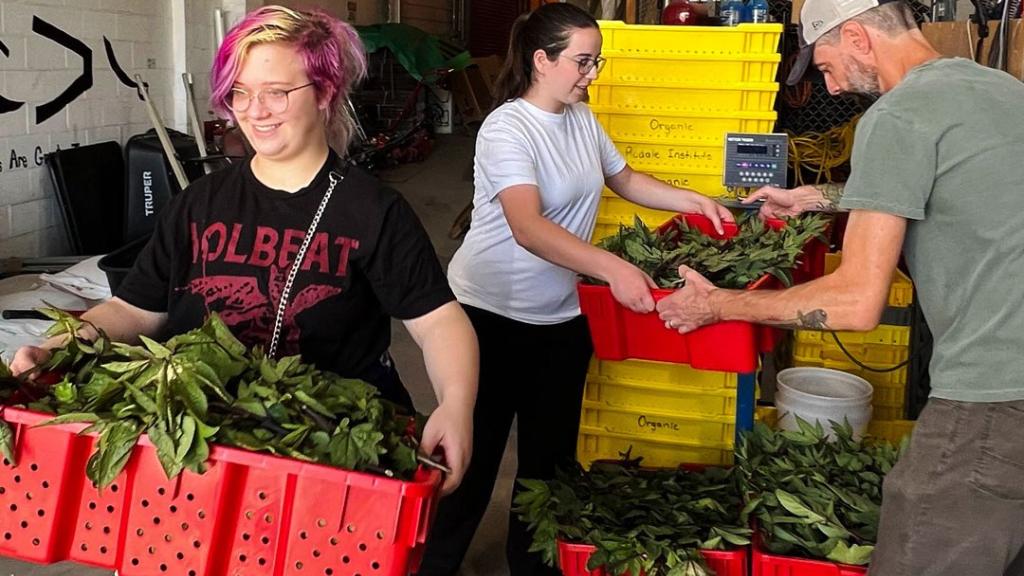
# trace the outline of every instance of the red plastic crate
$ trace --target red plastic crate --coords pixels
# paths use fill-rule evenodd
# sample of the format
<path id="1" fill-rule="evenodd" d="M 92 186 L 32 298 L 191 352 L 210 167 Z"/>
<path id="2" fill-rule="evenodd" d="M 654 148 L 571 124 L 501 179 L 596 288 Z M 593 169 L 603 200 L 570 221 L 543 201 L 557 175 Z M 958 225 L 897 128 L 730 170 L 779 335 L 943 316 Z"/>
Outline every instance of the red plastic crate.
<path id="1" fill-rule="evenodd" d="M 586 567 L 591 554 L 596 550 L 595 546 L 587 544 L 577 544 L 558 541 L 559 566 L 565 576 L 608 576 L 603 567 L 590 571 Z M 717 576 L 747 576 L 747 548 L 742 548 L 728 551 L 708 550 L 703 550 L 702 553 L 709 567 L 714 570 Z"/>
<path id="2" fill-rule="evenodd" d="M 83 425 L 31 428 L 50 416 L 7 407 L 0 414 L 15 430 L 16 467 L 5 461 L 0 476 L 0 555 L 42 563 L 72 560 L 118 570 L 124 576 L 160 575 L 217 576 L 232 574 L 327 575 L 363 574 L 404 576 L 418 567 L 436 503 L 440 473 L 422 470 L 409 482 L 220 446 L 212 447 L 208 471 L 200 476 L 187 471 L 168 481 L 149 442 L 144 436 L 121 476 L 101 494 L 85 478 L 84 469 L 95 438 L 76 435 Z"/>
<path id="3" fill-rule="evenodd" d="M 722 322 L 706 326 L 684 335 L 666 328 L 656 312 L 644 314 L 634 313 L 617 302 L 608 287 L 579 283 L 578 288 L 581 311 L 587 317 L 596 357 L 603 360 L 623 360 L 629 358 L 687 364 L 696 369 L 746 373 L 756 370 L 759 352 L 771 351 L 779 337 L 779 329 L 738 321 Z M 723 235 L 717 234 L 710 220 L 699 214 L 681 214 L 661 225 L 659 231 L 672 226 L 677 219 L 684 218 L 688 225 L 716 238 L 729 238 L 738 233 L 738 226 L 734 223 L 723 222 Z M 816 241 L 807 249 L 810 253 L 794 273 L 794 280 L 805 281 L 814 277 L 823 267 L 824 244 Z M 751 284 L 748 289 L 779 288 L 778 280 L 766 276 Z M 656 302 L 672 293 L 671 289 L 654 289 L 652 294 Z M 777 229 L 786 225 L 782 220 L 770 219 L 765 222 L 770 229 Z"/>
<path id="4" fill-rule="evenodd" d="M 759 541 L 756 537 L 752 546 L 752 576 L 864 576 L 868 574 L 868 568 L 864 566 L 857 566 L 834 563 L 826 561 L 774 555 L 764 551 L 759 545 Z"/>

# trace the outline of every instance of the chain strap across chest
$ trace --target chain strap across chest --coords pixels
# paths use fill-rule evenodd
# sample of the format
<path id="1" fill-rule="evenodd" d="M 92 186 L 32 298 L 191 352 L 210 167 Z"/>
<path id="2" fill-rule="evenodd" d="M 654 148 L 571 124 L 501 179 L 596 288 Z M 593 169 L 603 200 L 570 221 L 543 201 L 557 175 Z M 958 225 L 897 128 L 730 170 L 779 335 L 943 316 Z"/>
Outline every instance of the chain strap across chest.
<path id="1" fill-rule="evenodd" d="M 324 211 L 337 184 L 345 178 L 331 170 L 329 174 L 330 184 L 319 205 L 307 230 L 303 241 L 289 270 L 277 308 L 273 330 L 268 351 L 268 357 L 275 358 L 283 324 L 283 320 L 294 282 Z"/>

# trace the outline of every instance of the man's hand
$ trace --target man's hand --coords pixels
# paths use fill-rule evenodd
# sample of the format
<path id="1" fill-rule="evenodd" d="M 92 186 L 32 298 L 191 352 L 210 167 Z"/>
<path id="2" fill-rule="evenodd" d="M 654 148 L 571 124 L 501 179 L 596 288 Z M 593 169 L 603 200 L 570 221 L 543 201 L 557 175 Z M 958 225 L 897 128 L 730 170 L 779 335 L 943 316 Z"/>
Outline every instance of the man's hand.
<path id="1" fill-rule="evenodd" d="M 759 201 L 765 201 L 760 210 L 761 217 L 768 218 L 793 217 L 809 211 L 828 212 L 834 212 L 839 211 L 839 204 L 845 189 L 845 184 L 837 183 L 824 183 L 826 184 L 805 185 L 789 190 L 768 186 L 762 187 L 743 200 L 744 205 Z"/>
<path id="2" fill-rule="evenodd" d="M 429 417 L 424 429 L 420 448 L 425 455 L 430 456 L 440 447 L 444 455 L 445 464 L 452 469 L 452 473 L 446 476 L 442 488 L 442 495 L 447 495 L 454 491 L 462 481 L 468 467 L 472 453 L 472 436 L 473 406 L 462 406 L 443 402 Z"/>
<path id="3" fill-rule="evenodd" d="M 760 215 L 764 218 L 772 218 L 791 217 L 800 215 L 804 210 L 798 202 L 796 192 L 800 189 L 789 190 L 766 185 L 742 200 L 743 205 L 759 201 L 765 201 L 760 208 Z"/>
<path id="4" fill-rule="evenodd" d="M 679 276 L 686 281 L 684 286 L 658 302 L 657 307 L 660 318 L 665 321 L 666 328 L 676 330 L 682 334 L 688 333 L 702 326 L 714 323 L 719 321 L 717 314 L 712 308 L 709 301 L 711 294 L 717 289 L 714 285 L 700 274 L 688 266 L 682 265 L 679 269 Z"/>
<path id="5" fill-rule="evenodd" d="M 655 309 L 655 303 L 651 291 L 658 286 L 648 275 L 637 267 L 623 260 L 616 258 L 617 262 L 614 267 L 606 276 L 614 298 L 618 302 L 632 311 L 641 314 L 651 312 Z"/>

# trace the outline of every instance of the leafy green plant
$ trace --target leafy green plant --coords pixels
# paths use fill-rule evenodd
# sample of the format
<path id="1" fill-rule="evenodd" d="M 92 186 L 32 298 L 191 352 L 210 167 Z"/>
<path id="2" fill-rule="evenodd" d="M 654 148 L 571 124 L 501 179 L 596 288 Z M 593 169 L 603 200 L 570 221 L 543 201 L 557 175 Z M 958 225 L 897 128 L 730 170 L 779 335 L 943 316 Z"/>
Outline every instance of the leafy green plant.
<path id="1" fill-rule="evenodd" d="M 854 440 L 850 424 L 831 423 L 835 439 L 829 440 L 820 422 L 812 425 L 797 417 L 800 431 L 776 431 L 761 423 L 744 435 L 736 453 L 736 467 L 746 503 L 745 509 L 755 518 L 765 548 L 772 553 L 810 557 L 848 564 L 863 565 L 868 563 L 876 541 L 883 479 L 895 464 L 906 442 L 898 448 L 885 441 Z"/>
<path id="2" fill-rule="evenodd" d="M 767 228 L 763 221 L 755 215 L 747 214 L 737 219 L 738 233 L 729 239 L 716 239 L 688 226 L 683 218 L 663 232 L 649 229 L 637 215 L 632 226 L 621 225 L 617 234 L 602 239 L 598 245 L 632 263 L 648 274 L 662 288 L 678 287 L 681 283 L 678 273 L 679 266 L 684 264 L 698 271 L 718 287 L 742 289 L 765 275 L 776 276 L 786 287 L 792 284 L 792 270 L 798 263 L 802 250 L 809 241 L 816 238 L 824 239 L 823 234 L 829 220 L 820 214 L 808 214 L 788 220 L 786 226 L 778 230 Z"/>
<path id="3" fill-rule="evenodd" d="M 380 398 L 377 390 L 369 384 L 316 369 L 295 356 L 275 360 L 267 357 L 260 348 L 246 349 L 215 314 L 210 316 L 203 326 L 162 343 L 143 337 L 138 347 L 110 341 L 102 332 L 93 343 L 78 336 L 82 321 L 52 310 L 46 312 L 57 320 L 48 335 L 72 335 L 43 367 L 44 371 L 65 374 L 61 381 L 44 391 L 19 388 L 29 409 L 57 415 L 42 424 L 89 423 L 83 433 L 98 433 L 97 447 L 87 464 L 86 475 L 100 488 L 107 486 L 121 473 L 141 434 L 147 434 L 169 479 L 186 469 L 202 474 L 213 442 L 356 470 L 371 471 L 391 476 L 409 476 L 417 467 L 415 419 L 400 413 L 395 405 Z M 10 460 L 10 428 L 0 420 L 0 446 Z M 20 380 L 6 378 L 0 389 L 15 387 Z"/>
<path id="4" fill-rule="evenodd" d="M 749 531 L 732 471 L 720 468 L 708 468 L 703 471 L 641 469 L 632 461 L 593 463 L 589 473 L 578 466 L 559 470 L 553 480 L 522 480 L 512 508 L 534 533 L 531 551 L 540 552 L 547 563 L 554 566 L 557 561 L 557 540 L 591 544 L 597 547 L 587 565 L 592 571 L 603 565 L 609 575 L 625 574 L 656 576 L 702 576 L 711 573 L 699 551 L 703 549 L 722 549 L 749 544 Z"/>

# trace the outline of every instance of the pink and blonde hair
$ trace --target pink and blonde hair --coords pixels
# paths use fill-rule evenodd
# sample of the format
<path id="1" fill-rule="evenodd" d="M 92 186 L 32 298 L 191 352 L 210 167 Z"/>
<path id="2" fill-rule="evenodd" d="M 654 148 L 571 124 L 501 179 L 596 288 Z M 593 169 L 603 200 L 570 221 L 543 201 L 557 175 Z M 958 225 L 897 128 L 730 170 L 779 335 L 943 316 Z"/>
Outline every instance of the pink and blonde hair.
<path id="1" fill-rule="evenodd" d="M 234 114 L 227 102 L 244 60 L 253 45 L 278 42 L 290 45 L 297 49 L 303 60 L 307 76 L 314 85 L 319 101 L 327 101 L 327 130 L 329 139 L 341 155 L 345 154 L 353 133 L 353 120 L 346 105 L 348 92 L 366 75 L 366 58 L 363 45 L 355 29 L 346 23 L 320 10 L 300 11 L 280 6 L 265 6 L 249 13 L 229 31 L 215 56 L 211 72 L 211 105 L 216 114 L 224 119 L 233 120 Z"/>

